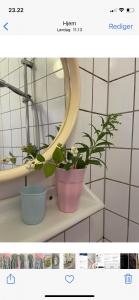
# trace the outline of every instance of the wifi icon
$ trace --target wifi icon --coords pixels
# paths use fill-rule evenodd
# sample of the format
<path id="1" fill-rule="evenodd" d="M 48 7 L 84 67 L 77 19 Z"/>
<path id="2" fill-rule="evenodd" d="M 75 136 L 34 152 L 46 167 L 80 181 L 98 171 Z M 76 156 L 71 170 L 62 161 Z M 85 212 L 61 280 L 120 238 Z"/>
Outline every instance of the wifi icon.
<path id="1" fill-rule="evenodd" d="M 124 8 L 119 8 L 119 11 L 122 12 L 124 11 Z"/>

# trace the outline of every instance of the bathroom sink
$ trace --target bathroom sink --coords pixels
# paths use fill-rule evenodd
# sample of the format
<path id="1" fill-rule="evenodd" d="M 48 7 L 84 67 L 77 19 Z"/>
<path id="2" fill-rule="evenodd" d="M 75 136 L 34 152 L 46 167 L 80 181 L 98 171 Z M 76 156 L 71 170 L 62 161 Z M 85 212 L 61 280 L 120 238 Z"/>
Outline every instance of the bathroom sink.
<path id="1" fill-rule="evenodd" d="M 22 222 L 20 213 L 19 200 L 19 196 L 12 198 L 5 199 L 0 201 L 0 242 L 40 242 L 48 240 L 62 232 L 68 229 L 72 226 L 92 215 L 98 211 L 103 209 L 104 205 L 100 199 L 96 195 L 91 192 L 91 190 L 84 186 L 81 196 L 79 210 L 73 213 L 64 213 L 59 211 L 56 204 L 56 192 L 54 187 L 50 189 L 47 194 L 47 206 L 46 215 L 42 223 L 35 225 L 26 225 Z"/>

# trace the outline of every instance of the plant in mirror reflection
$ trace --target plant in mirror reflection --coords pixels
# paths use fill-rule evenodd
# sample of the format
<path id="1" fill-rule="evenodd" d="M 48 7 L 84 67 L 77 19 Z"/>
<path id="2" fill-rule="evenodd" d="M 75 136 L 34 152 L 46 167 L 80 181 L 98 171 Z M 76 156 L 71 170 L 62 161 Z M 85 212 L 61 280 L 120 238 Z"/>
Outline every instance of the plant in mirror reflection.
<path id="1" fill-rule="evenodd" d="M 15 165 L 17 161 L 17 157 L 15 156 L 10 152 L 9 151 L 9 156 L 5 157 L 6 158 L 1 158 L 0 160 L 0 164 L 4 164 L 11 163 Z"/>

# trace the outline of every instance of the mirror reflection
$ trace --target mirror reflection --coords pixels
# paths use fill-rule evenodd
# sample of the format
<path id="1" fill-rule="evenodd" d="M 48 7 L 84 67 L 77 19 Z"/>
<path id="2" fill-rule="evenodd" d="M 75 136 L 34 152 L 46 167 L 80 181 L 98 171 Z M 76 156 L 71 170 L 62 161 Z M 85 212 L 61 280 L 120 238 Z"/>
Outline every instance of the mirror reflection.
<path id="1" fill-rule="evenodd" d="M 62 63 L 60 59 L 56 58 L 1 58 L 0 61 L 0 170 L 9 169 L 21 165 L 25 162 L 23 149 L 29 145 L 34 145 L 38 149 L 43 148 L 52 142 L 50 135 L 56 136 L 57 132 L 56 127 L 63 123 L 65 118 L 67 95 L 66 97 L 65 78 Z"/>

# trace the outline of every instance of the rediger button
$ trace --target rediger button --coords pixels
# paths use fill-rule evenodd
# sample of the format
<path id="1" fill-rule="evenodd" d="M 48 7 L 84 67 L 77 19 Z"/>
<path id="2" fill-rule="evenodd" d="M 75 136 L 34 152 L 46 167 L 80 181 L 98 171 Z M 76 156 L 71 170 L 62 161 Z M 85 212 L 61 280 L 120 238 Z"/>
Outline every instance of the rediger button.
<path id="1" fill-rule="evenodd" d="M 129 24 L 122 24 L 124 23 L 117 24 L 109 23 L 109 30 L 124 30 L 122 31 L 129 30 L 133 30 L 133 25 Z"/>

